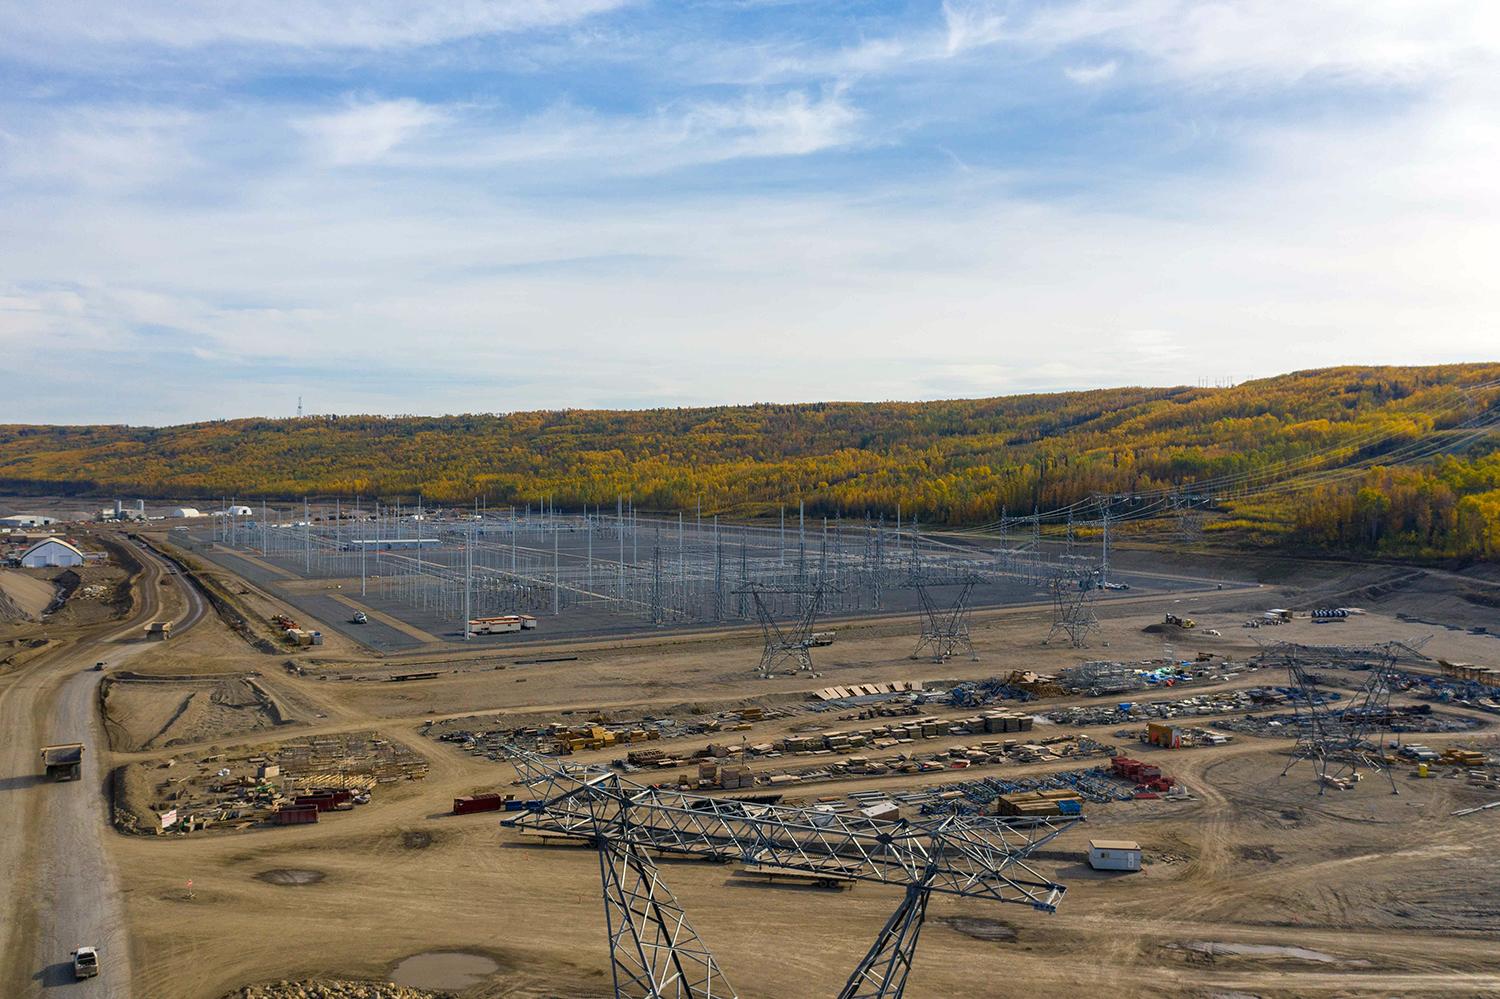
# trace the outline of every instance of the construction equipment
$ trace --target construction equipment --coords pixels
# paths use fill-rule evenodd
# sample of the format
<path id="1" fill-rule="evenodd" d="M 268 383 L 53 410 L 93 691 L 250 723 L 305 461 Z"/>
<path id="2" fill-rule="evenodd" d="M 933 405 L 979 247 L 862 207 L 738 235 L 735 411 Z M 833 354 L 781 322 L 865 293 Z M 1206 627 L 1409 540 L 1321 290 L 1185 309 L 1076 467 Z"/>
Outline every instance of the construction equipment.
<path id="1" fill-rule="evenodd" d="M 1187 631 L 1196 627 L 1196 623 L 1193 619 L 1181 617 L 1175 614 L 1168 612 L 1165 616 L 1165 623 Z"/>
<path id="2" fill-rule="evenodd" d="M 1076 817 L 1004 818 L 948 815 L 921 822 L 875 820 L 863 815 L 763 804 L 640 785 L 604 768 L 568 766 L 512 745 L 502 750 L 535 798 L 524 813 L 501 824 L 527 831 L 588 841 L 599 851 L 616 997 L 706 999 L 735 996 L 716 959 L 689 924 L 680 905 L 662 881 L 648 851 L 737 860 L 748 866 L 806 872 L 830 879 L 871 881 L 905 887 L 903 899 L 840 992 L 840 999 L 895 999 L 902 996 L 931 893 L 1027 905 L 1044 912 L 1054 911 L 1066 888 L 1041 876 L 1024 863 L 1028 855 L 1081 820 Z"/>
<path id="3" fill-rule="evenodd" d="M 40 751 L 46 777 L 56 782 L 63 782 L 81 779 L 81 762 L 84 751 L 83 743 L 69 743 L 43 747 Z"/>

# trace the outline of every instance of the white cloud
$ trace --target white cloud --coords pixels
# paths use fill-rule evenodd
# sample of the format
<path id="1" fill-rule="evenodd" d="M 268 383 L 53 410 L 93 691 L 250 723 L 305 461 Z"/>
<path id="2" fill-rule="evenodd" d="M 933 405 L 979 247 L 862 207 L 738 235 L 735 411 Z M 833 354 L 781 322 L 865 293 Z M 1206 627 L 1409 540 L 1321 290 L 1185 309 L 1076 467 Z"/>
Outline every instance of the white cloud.
<path id="1" fill-rule="evenodd" d="M 1429 0 L 1420 4 L 1401 0 L 1284 0 L 1256 3 L 1210 0 L 1078 0 L 1030 7 L 1007 3 L 967 9 L 966 21 L 993 24 L 999 10 L 1010 12 L 1003 28 L 973 34 L 977 44 L 1004 44 L 1041 51 L 1059 51 L 1075 45 L 1090 44 L 1142 55 L 1173 75 L 1194 78 L 1242 75 L 1283 82 L 1314 73 L 1344 74 L 1361 78 L 1401 79 L 1446 74 L 1453 66 L 1500 54 L 1500 5 L 1458 0 Z"/>
<path id="2" fill-rule="evenodd" d="M 179 49 L 225 44 L 271 45 L 297 48 L 376 49 L 435 44 L 463 38 L 569 24 L 620 6 L 623 0 L 462 0 L 425 4 L 396 0 L 305 0 L 245 3 L 234 0 L 200 0 L 190 3 L 144 0 L 123 4 L 106 0 L 74 0 L 66 3 L 19 4 L 0 6 L 0 38 L 9 37 L 9 46 L 21 52 L 30 43 L 115 46 L 150 45 Z"/>
<path id="3" fill-rule="evenodd" d="M 679 119 L 682 135 L 689 141 L 702 142 L 715 158 L 737 158 L 743 156 L 772 156 L 803 155 L 852 142 L 859 113 L 845 102 L 841 92 L 815 99 L 802 92 L 792 92 L 768 99 L 749 97 L 736 102 L 698 103 L 689 106 Z"/>
<path id="4" fill-rule="evenodd" d="M 309 138 L 320 158 L 334 165 L 345 165 L 369 163 L 380 159 L 415 133 L 445 117 L 442 110 L 412 99 L 355 102 L 342 110 L 300 118 L 293 124 Z"/>
<path id="5" fill-rule="evenodd" d="M 1162 0 L 994 5 L 953 1 L 917 31 L 748 57 L 727 75 L 761 72 L 754 86 L 686 88 L 672 70 L 591 107 L 588 87 L 521 86 L 514 104 L 424 80 L 407 60 L 393 77 L 339 79 L 352 98 L 204 88 L 190 112 L 154 104 L 68 105 L 70 89 L 0 100 L 0 199 L 7 207 L 0 253 L 0 340 L 15 365 L 78 375 L 148 357 L 161 377 L 112 379 L 110 392 L 57 392 L 27 381 L 0 395 L 0 419 L 121 418 L 169 419 L 265 411 L 268 387 L 294 396 L 303 377 L 321 409 L 404 411 L 791 399 L 931 396 L 1254 375 L 1330 363 L 1493 358 L 1500 303 L 1487 267 L 1500 256 L 1500 77 L 1489 5 L 1191 3 Z M 336 27 L 253 27 L 237 12 L 207 28 L 191 13 L 176 43 L 155 4 L 128 30 L 102 14 L 99 43 L 205 45 L 261 40 L 285 59 L 301 45 L 395 46 L 493 26 L 504 5 L 462 4 L 397 25 L 379 2 L 364 25 L 349 6 Z M 1094 149 L 1119 123 L 1067 120 L 1066 135 L 1033 130 L 1055 101 L 1090 105 L 1061 81 L 1129 87 L 1150 116 L 1138 140 Z M 1019 81 L 1024 153 L 1012 157 L 993 104 L 971 115 L 969 102 L 997 80 Z M 901 108 L 956 107 L 959 116 L 907 143 Z M 1199 137 L 1163 170 L 1157 125 L 1185 120 Z M 762 162 L 838 150 L 802 171 Z M 1278 94 L 1275 101 L 1214 103 L 1224 92 Z M 859 158 L 876 144 L 898 155 Z"/>
<path id="6" fill-rule="evenodd" d="M 1006 24 L 1006 18 L 1000 5 L 966 0 L 945 0 L 942 9 L 946 33 L 945 51 L 950 55 L 996 42 L 1003 37 Z"/>
<path id="7" fill-rule="evenodd" d="M 182 169 L 199 158 L 193 143 L 202 116 L 181 110 L 144 105 L 127 105 L 68 107 L 54 113 L 25 116 L 0 133 L 0 179 L 50 185 L 74 184 L 85 189 L 122 191 L 149 183 L 167 173 Z"/>
<path id="8" fill-rule="evenodd" d="M 500 109 L 474 107 L 424 108 L 422 125 L 433 124 L 432 129 L 406 128 L 400 135 L 409 142 L 381 147 L 407 167 L 459 172 L 532 164 L 576 174 L 628 176 L 741 159 L 801 156 L 861 142 L 861 113 L 836 89 L 816 96 L 797 89 L 776 94 L 749 94 L 730 100 L 677 102 L 638 114 L 606 115 L 564 104 L 526 117 L 510 117 Z M 395 117 L 407 125 L 409 114 L 379 118 Z M 387 136 L 389 131 L 375 130 L 375 136 Z"/>
<path id="9" fill-rule="evenodd" d="M 1073 82 L 1082 85 L 1090 85 L 1106 81 L 1113 77 L 1117 71 L 1119 64 L 1115 59 L 1100 63 L 1064 67 L 1064 75 Z"/>

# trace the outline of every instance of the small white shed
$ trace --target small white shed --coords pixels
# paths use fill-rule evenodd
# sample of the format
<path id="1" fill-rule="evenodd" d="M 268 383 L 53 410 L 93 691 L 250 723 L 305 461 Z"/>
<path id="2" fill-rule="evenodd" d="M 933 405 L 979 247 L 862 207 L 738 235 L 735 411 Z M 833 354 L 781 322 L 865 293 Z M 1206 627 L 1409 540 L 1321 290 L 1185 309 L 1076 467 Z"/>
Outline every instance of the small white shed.
<path id="1" fill-rule="evenodd" d="M 66 567 L 74 567 L 83 565 L 85 560 L 83 553 L 69 542 L 59 538 L 47 538 L 35 544 L 21 556 L 21 564 L 23 568 Z"/>
<path id="2" fill-rule="evenodd" d="M 1142 852 L 1140 845 L 1134 841 L 1118 840 L 1090 840 L 1089 845 L 1089 864 L 1095 870 L 1136 871 L 1141 870 Z"/>

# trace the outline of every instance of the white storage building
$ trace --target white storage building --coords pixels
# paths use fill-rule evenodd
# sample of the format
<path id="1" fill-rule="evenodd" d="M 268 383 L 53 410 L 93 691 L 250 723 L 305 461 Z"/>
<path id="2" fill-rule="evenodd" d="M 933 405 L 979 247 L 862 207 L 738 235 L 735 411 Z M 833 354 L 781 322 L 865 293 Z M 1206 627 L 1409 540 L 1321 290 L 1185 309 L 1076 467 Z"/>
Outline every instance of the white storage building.
<path id="1" fill-rule="evenodd" d="M 185 518 L 196 518 L 204 516 L 198 509 L 190 507 L 178 507 L 169 512 L 168 517 L 176 519 Z"/>
<path id="2" fill-rule="evenodd" d="M 48 526 L 57 523 L 57 519 L 43 515 L 22 513 L 7 516 L 0 519 L 0 527 L 16 529 L 22 529 Z"/>
<path id="3" fill-rule="evenodd" d="M 1136 871 L 1141 869 L 1142 852 L 1139 844 L 1133 841 L 1119 840 L 1091 840 L 1089 844 L 1089 864 L 1095 870 Z"/>
<path id="4" fill-rule="evenodd" d="M 67 567 L 76 567 L 84 564 L 85 558 L 82 552 L 69 542 L 59 538 L 48 538 L 37 543 L 27 550 L 21 557 L 22 568 Z"/>

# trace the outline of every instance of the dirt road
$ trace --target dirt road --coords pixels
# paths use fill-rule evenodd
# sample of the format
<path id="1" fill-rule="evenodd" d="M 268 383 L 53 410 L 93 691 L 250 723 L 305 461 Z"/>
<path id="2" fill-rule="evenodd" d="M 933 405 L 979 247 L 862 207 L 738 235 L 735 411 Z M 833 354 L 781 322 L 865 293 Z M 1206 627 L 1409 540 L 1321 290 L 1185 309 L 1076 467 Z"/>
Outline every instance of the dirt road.
<path id="1" fill-rule="evenodd" d="M 38 995 L 52 986 L 69 984 L 71 995 L 112 999 L 130 995 L 130 957 L 118 882 L 102 840 L 108 833 L 104 742 L 94 711 L 100 675 L 90 668 L 101 659 L 112 669 L 152 647 L 140 639 L 142 625 L 162 612 L 163 565 L 155 556 L 132 546 L 128 551 L 141 562 L 132 611 L 125 620 L 91 629 L 8 677 L 0 688 L 0 730 L 7 734 L 0 751 L 0 870 L 9 889 L 0 905 L 0 994 L 17 997 Z M 69 740 L 85 743 L 82 780 L 57 785 L 38 776 L 37 746 Z M 69 951 L 82 944 L 99 947 L 103 972 L 96 978 L 73 985 Z M 175 577 L 172 604 L 182 608 L 175 630 L 190 627 L 205 614 L 203 599 Z"/>

